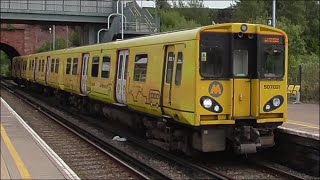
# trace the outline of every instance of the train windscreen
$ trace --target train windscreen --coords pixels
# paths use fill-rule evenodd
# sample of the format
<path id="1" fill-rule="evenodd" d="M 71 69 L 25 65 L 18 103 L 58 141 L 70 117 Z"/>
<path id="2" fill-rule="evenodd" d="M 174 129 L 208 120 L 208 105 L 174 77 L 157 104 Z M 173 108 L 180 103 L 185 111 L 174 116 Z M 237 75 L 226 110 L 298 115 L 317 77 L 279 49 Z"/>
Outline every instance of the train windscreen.
<path id="1" fill-rule="evenodd" d="M 265 36 L 254 34 L 244 34 L 240 33 L 228 34 L 221 34 L 204 32 L 201 33 L 200 48 L 200 72 L 202 79 L 217 79 L 236 78 L 259 79 L 278 79 L 283 77 L 285 68 L 285 49 L 284 38 L 281 36 Z"/>
<path id="2" fill-rule="evenodd" d="M 276 79 L 281 78 L 284 76 L 285 66 L 285 48 L 284 39 L 283 37 L 275 36 L 262 36 L 259 38 L 260 48 L 260 53 L 259 51 L 261 64 L 259 70 L 260 68 L 260 78 L 263 79 Z"/>
<path id="3" fill-rule="evenodd" d="M 200 73 L 202 77 L 202 78 L 206 79 L 227 78 L 228 78 L 230 70 L 229 71 L 230 47 L 229 35 L 227 34 L 202 33 L 201 32 L 200 51 Z"/>

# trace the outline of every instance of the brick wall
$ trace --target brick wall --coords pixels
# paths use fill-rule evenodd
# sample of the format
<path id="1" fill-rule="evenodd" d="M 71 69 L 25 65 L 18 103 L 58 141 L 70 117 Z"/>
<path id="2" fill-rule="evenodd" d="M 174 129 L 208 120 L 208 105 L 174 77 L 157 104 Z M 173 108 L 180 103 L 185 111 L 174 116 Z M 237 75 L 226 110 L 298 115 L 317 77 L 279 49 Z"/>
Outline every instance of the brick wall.
<path id="1" fill-rule="evenodd" d="M 36 25 L 18 24 L 14 24 L 10 25 L 6 24 L 1 24 L 1 35 L 0 42 L 11 46 L 17 50 L 21 55 L 31 54 L 36 52 L 36 50 L 42 46 L 45 42 L 51 41 L 52 43 L 52 32 L 50 35 L 49 28 L 53 26 L 49 25 Z M 56 26 L 56 38 L 62 38 L 66 40 L 68 36 L 67 34 L 68 30 L 67 31 L 67 26 Z M 69 38 L 72 33 L 72 29 L 70 27 L 69 30 Z"/>

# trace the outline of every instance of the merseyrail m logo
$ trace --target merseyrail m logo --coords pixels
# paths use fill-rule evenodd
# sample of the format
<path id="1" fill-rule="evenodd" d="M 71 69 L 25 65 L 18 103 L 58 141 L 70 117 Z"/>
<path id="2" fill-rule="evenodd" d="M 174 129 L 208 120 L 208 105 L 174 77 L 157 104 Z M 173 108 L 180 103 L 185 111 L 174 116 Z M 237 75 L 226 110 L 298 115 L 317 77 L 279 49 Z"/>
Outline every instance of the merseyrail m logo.
<path id="1" fill-rule="evenodd" d="M 223 92 L 223 86 L 220 82 L 216 81 L 215 81 L 211 83 L 209 87 L 209 93 L 211 96 L 216 98 L 221 96 Z"/>

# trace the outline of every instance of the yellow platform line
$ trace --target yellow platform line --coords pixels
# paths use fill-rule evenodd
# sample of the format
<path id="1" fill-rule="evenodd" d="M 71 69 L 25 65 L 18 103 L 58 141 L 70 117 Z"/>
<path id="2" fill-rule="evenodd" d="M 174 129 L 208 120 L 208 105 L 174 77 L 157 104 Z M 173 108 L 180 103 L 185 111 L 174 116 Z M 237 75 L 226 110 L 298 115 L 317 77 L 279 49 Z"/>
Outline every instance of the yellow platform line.
<path id="1" fill-rule="evenodd" d="M 31 179 L 31 177 L 23 162 L 20 157 L 10 140 L 2 124 L 1 125 L 1 137 L 3 138 L 4 142 L 6 145 L 11 155 L 14 160 L 22 178 L 23 179 Z"/>
<path id="2" fill-rule="evenodd" d="M 288 124 L 290 124 L 297 125 L 305 127 L 314 129 L 318 129 L 319 131 L 319 127 L 311 126 L 299 123 L 292 121 L 288 120 L 290 121 L 285 123 Z"/>

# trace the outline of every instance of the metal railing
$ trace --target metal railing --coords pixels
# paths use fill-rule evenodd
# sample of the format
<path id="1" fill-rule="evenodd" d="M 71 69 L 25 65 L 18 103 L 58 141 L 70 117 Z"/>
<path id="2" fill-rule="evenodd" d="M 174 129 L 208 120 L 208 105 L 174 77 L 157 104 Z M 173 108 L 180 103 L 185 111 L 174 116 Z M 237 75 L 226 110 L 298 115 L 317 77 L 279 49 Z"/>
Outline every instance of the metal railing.
<path id="1" fill-rule="evenodd" d="M 60 12 L 63 13 L 67 12 L 72 13 L 100 14 L 103 15 L 109 14 L 113 12 L 113 0 L 1 0 L 1 10 L 14 10 L 21 11 L 25 10 L 29 12 L 36 11 Z"/>
<path id="2" fill-rule="evenodd" d="M 157 24 L 155 20 L 149 12 L 137 6 L 139 5 L 134 1 L 128 6 L 129 13 L 130 11 L 131 16 L 128 21 L 135 25 L 136 32 L 137 31 L 144 31 L 148 30 L 150 32 L 158 32 Z"/>

